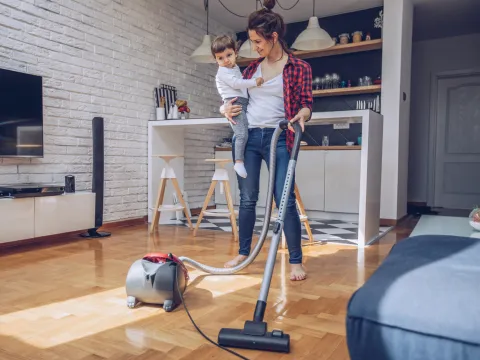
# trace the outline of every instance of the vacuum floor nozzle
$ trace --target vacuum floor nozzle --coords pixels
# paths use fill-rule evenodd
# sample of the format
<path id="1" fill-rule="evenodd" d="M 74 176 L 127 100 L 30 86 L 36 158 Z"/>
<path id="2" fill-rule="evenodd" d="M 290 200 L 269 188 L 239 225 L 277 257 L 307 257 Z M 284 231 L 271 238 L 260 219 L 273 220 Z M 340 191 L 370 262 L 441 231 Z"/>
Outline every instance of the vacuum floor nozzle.
<path id="1" fill-rule="evenodd" d="M 279 330 L 274 330 L 270 332 L 266 332 L 266 323 L 262 322 L 246 321 L 244 329 L 238 329 L 224 328 L 220 330 L 218 337 L 218 342 L 221 346 L 256 350 L 286 353 L 290 353 L 290 336 Z"/>

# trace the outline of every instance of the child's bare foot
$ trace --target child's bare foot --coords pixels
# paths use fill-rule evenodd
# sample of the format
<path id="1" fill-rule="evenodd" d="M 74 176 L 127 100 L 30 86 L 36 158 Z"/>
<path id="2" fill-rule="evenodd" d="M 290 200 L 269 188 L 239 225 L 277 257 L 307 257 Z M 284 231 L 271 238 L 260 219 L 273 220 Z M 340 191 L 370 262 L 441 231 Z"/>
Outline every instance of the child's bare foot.
<path id="1" fill-rule="evenodd" d="M 303 264 L 292 264 L 290 265 L 291 271 L 290 276 L 290 280 L 295 281 L 300 281 L 306 279 L 307 274 L 306 274 L 305 270 L 302 265 Z"/>
<path id="2" fill-rule="evenodd" d="M 231 260 L 226 263 L 225 263 L 224 267 L 227 268 L 231 268 L 236 266 L 246 259 L 248 257 L 243 255 L 239 255 L 232 260 Z"/>

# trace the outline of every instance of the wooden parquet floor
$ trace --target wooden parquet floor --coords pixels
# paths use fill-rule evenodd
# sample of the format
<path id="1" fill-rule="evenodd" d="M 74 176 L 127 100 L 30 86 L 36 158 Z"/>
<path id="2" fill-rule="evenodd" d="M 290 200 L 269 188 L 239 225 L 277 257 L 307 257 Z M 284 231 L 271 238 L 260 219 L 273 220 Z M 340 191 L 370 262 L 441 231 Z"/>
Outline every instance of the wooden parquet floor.
<path id="1" fill-rule="evenodd" d="M 157 234 L 149 237 L 147 225 L 112 229 L 112 236 L 99 240 L 80 240 L 47 246 L 25 248 L 0 255 L 0 360 L 105 360 L 236 359 L 232 355 L 207 342 L 195 329 L 182 306 L 167 314 L 160 306 L 141 306 L 131 310 L 126 305 L 125 280 L 128 269 L 134 261 L 150 251 L 172 252 L 177 255 L 184 255 L 215 266 L 220 266 L 238 251 L 230 233 L 201 229 L 196 239 L 188 229 L 177 227 L 160 227 Z M 366 280 L 379 265 L 394 243 L 408 236 L 412 226 L 408 224 L 389 233 L 378 243 L 364 250 L 348 246 L 320 245 L 304 248 L 304 262 L 308 272 L 308 280 L 301 282 L 291 282 L 288 278 L 288 255 L 286 251 L 279 250 L 265 317 L 270 329 L 279 328 L 291 335 L 291 354 L 283 354 L 233 349 L 250 359 L 297 359 L 338 360 L 349 359 L 344 327 L 347 302 L 352 293 Z M 188 309 L 199 327 L 215 342 L 221 327 L 242 327 L 245 320 L 251 319 L 258 294 L 269 243 L 268 239 L 261 253 L 254 263 L 239 274 L 226 276 L 212 276 L 190 269 L 191 280 L 184 295 Z"/>

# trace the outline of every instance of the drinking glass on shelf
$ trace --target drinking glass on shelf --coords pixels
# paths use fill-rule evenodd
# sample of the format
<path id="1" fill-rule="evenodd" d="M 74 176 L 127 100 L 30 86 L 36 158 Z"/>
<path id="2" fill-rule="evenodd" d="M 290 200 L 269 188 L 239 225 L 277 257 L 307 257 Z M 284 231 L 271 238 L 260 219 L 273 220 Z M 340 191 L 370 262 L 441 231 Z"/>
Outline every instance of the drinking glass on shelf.
<path id="1" fill-rule="evenodd" d="M 332 76 L 329 74 L 327 74 L 325 75 L 326 89 L 331 89 L 332 87 Z"/>
<path id="2" fill-rule="evenodd" d="M 340 81 L 340 77 L 337 73 L 333 73 L 332 76 L 332 84 L 333 84 L 332 88 L 338 88 L 339 86 Z"/>

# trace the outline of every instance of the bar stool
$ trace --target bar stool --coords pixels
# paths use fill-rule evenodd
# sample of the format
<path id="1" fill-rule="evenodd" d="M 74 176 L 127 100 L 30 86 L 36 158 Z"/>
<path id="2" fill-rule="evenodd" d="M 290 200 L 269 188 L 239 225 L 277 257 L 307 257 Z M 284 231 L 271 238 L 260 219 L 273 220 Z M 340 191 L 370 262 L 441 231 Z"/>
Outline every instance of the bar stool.
<path id="1" fill-rule="evenodd" d="M 235 241 L 238 241 L 238 230 L 236 220 L 239 212 L 234 209 L 230 186 L 228 173 L 224 166 L 228 163 L 232 163 L 232 159 L 206 159 L 205 162 L 212 162 L 218 165 L 213 175 L 211 184 L 206 197 L 201 211 L 198 218 L 194 232 L 195 237 L 203 216 L 222 217 L 228 217 L 230 220 Z M 208 204 L 218 182 L 220 182 L 221 190 L 222 194 L 224 189 L 228 209 L 219 209 L 207 210 Z"/>
<path id="2" fill-rule="evenodd" d="M 310 225 L 308 220 L 308 216 L 305 210 L 303 202 L 301 198 L 299 190 L 297 185 L 295 182 L 294 187 L 294 191 L 296 199 L 296 203 L 301 223 L 305 226 L 309 239 L 309 245 L 313 245 L 315 243 Z M 286 239 L 284 233 L 282 233 L 282 249 L 286 249 Z M 272 222 L 276 220 L 278 216 L 278 211 L 276 214 L 272 214 L 271 218 Z M 272 200 L 272 208 L 276 208 L 275 201 L 276 200 Z"/>
<path id="3" fill-rule="evenodd" d="M 161 211 L 176 211 L 183 210 L 188 222 L 191 231 L 193 228 L 186 204 L 183 197 L 176 175 L 173 169 L 170 165 L 170 161 L 179 157 L 183 157 L 183 155 L 153 155 L 156 157 L 163 159 L 165 162 L 165 166 L 162 171 L 156 204 L 153 210 L 153 217 L 150 232 L 153 232 L 158 225 Z M 163 205 L 164 196 L 167 183 L 170 179 L 176 192 L 180 204 L 176 205 Z"/>

